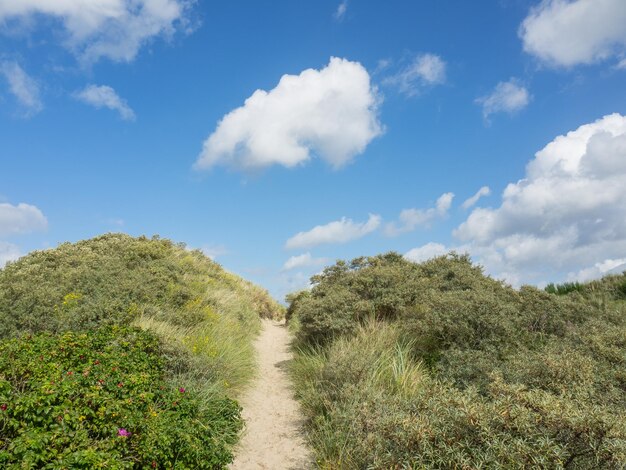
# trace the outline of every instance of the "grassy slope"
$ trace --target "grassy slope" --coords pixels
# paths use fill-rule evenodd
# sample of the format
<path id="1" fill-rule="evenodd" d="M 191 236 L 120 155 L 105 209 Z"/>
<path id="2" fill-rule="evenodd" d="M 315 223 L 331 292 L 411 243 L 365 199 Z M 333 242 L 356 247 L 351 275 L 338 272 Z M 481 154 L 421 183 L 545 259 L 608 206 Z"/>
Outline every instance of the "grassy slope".
<path id="1" fill-rule="evenodd" d="M 40 341 L 51 347 L 41 336 L 50 333 L 61 339 L 66 332 L 93 332 L 112 327 L 123 329 L 128 335 L 127 328 L 137 327 L 158 338 L 159 349 L 157 356 L 162 363 L 161 386 L 165 388 L 183 388 L 196 398 L 198 406 L 208 408 L 225 396 L 235 398 L 255 370 L 252 341 L 260 326 L 259 317 L 281 315 L 281 307 L 274 302 L 265 291 L 225 271 L 198 251 L 188 251 L 184 247 L 162 239 L 133 238 L 123 234 L 109 234 L 74 244 L 64 244 L 53 250 L 35 252 L 0 270 L 0 338 L 19 343 L 29 341 L 33 333 L 37 345 Z M 0 400 L 11 409 L 11 403 L 19 399 L 20 392 L 4 373 L 0 372 L 0 382 L 4 380 L 5 389 L 0 388 Z M 0 417 L 0 451 L 9 449 L 11 444 L 7 434 L 8 414 L 4 413 Z M 238 421 L 231 430 L 224 428 L 224 436 L 232 445 L 232 432 L 241 426 Z"/>
<path id="2" fill-rule="evenodd" d="M 562 297 L 527 287 L 517 291 L 485 276 L 466 257 L 446 256 L 419 265 L 407 262 L 394 253 L 331 266 L 315 279 L 313 291 L 292 296 L 288 314 L 298 336 L 298 354 L 292 369 L 300 399 L 309 418 L 310 437 L 322 468 L 624 468 L 626 461 L 626 304 L 620 299 L 626 292 L 626 276 L 613 276 Z"/>

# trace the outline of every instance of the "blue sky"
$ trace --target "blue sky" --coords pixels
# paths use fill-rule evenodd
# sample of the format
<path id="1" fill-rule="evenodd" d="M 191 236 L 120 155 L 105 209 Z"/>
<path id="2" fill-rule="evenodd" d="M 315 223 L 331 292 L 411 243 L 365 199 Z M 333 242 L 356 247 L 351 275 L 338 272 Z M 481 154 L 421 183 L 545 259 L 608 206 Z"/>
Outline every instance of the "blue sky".
<path id="1" fill-rule="evenodd" d="M 353 0 L 192 2 L 181 0 L 0 0 L 0 264 L 27 252 L 114 231 L 167 237 L 204 250 L 227 268 L 266 287 L 277 297 L 307 285 L 307 279 L 331 261 L 395 250 L 416 261 L 454 249 L 467 252 L 491 274 L 514 284 L 593 278 L 626 264 L 626 4 L 622 0 L 378 1 Z M 482 188 L 481 197 L 463 204 Z"/>

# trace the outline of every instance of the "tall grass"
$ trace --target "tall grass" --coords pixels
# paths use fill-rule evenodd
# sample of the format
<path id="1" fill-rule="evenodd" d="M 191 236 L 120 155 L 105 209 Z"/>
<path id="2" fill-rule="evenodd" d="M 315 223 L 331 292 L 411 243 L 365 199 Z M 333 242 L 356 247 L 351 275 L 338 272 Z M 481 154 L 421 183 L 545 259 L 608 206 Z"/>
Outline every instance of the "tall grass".
<path id="1" fill-rule="evenodd" d="M 133 321 L 134 326 L 154 332 L 167 346 L 167 350 L 170 355 L 170 371 L 179 383 L 182 380 L 204 386 L 217 387 L 236 397 L 256 371 L 255 354 L 251 339 L 251 332 L 232 319 L 221 317 L 192 326 L 177 326 L 145 316 Z"/>
<path id="2" fill-rule="evenodd" d="M 364 438 L 357 419 L 350 422 L 350 414 L 364 405 L 363 396 L 371 397 L 396 396 L 409 401 L 424 384 L 428 384 L 428 375 L 424 365 L 412 359 L 412 344 L 402 339 L 400 331 L 391 325 L 373 320 L 359 326 L 354 336 L 339 338 L 328 348 L 300 346 L 291 367 L 297 395 L 307 416 L 314 424 L 309 437 L 319 455 L 318 464 L 323 468 L 358 468 L 360 459 L 354 455 L 357 441 Z M 341 395 L 341 407 L 334 401 Z M 347 426 L 337 426 L 338 419 Z"/>

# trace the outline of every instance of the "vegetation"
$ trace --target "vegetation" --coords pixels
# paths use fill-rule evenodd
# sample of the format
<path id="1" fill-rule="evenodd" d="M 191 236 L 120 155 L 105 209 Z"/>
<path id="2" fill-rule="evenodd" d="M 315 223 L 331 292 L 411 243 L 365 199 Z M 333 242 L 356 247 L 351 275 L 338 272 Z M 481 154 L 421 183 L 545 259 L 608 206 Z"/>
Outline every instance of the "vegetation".
<path id="1" fill-rule="evenodd" d="M 551 293 L 559 295 L 563 295 L 568 294 L 572 292 L 583 292 L 583 284 L 576 282 L 567 282 L 562 284 L 557 284 L 551 283 L 546 286 L 544 290 L 549 293 Z"/>
<path id="2" fill-rule="evenodd" d="M 231 448 L 242 425 L 238 405 L 233 400 L 254 371 L 253 340 L 260 326 L 259 316 L 281 316 L 282 310 L 263 290 L 225 271 L 201 253 L 162 239 L 110 234 L 90 240 L 33 253 L 0 270 L 0 467 L 36 468 L 222 468 L 232 460 Z"/>
<path id="3" fill-rule="evenodd" d="M 526 286 L 516 290 L 487 276 L 465 256 L 452 254 L 415 265 L 392 253 L 335 264 L 314 277 L 311 291 L 290 296 L 289 321 L 295 324 L 297 357 L 292 366 L 297 392 L 308 418 L 310 437 L 322 468 L 622 468 L 626 465 L 626 305 L 618 300 L 626 276 L 612 276 L 559 296 Z"/>
<path id="4" fill-rule="evenodd" d="M 562 295 L 568 294 L 575 291 L 582 293 L 586 297 L 592 297 L 610 300 L 626 300 L 626 271 L 620 275 L 608 275 L 600 280 L 595 280 L 584 284 L 578 283 L 549 284 L 545 287 L 546 292 Z"/>

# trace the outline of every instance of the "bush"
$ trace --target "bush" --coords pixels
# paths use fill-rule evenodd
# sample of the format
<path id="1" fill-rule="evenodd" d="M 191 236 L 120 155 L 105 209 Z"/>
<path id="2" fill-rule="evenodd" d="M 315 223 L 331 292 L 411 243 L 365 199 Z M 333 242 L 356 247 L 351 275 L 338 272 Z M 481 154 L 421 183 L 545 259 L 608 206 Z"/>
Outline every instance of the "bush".
<path id="1" fill-rule="evenodd" d="M 199 251 L 187 251 L 183 245 L 159 238 L 133 237 L 122 234 L 109 234 L 72 244 L 66 242 L 55 249 L 34 252 L 0 270 L 0 338 L 23 332 L 58 331 L 87 329 L 105 324 L 127 324 L 144 315 L 179 326 L 193 326 L 215 314 L 232 316 L 246 324 L 247 329 L 258 329 L 258 316 L 281 315 L 282 309 L 263 290 L 225 271 Z"/>
<path id="2" fill-rule="evenodd" d="M 297 325 L 298 351 L 292 368 L 298 395 L 309 418 L 310 439 L 324 468 L 624 468 L 626 459 L 626 304 L 615 302 L 621 280 L 611 278 L 594 284 L 584 284 L 564 295 L 554 295 L 526 285 L 517 290 L 483 275 L 480 268 L 472 265 L 468 257 L 452 254 L 418 264 L 410 263 L 394 253 L 368 258 L 359 258 L 350 263 L 341 262 L 313 278 L 315 284 L 308 295 L 296 297 L 289 310 Z"/>
<path id="3" fill-rule="evenodd" d="M 46 333 L 7 340 L 0 345 L 0 466 L 4 468 L 98 468 L 221 468 L 232 460 L 230 449 L 242 425 L 237 403 L 218 393 L 208 399 L 200 397 L 199 391 L 186 388 L 187 384 L 172 385 L 165 380 L 164 364 L 158 340 L 154 335 L 134 328 L 109 326 L 83 333 L 67 332 L 57 337 Z"/>
<path id="4" fill-rule="evenodd" d="M 30 254 L 0 270 L 0 344 L 18 360 L 10 373 L 0 367 L 0 397 L 8 409 L 0 418 L 13 420 L 0 422 L 0 467 L 17 464 L 21 459 L 39 468 L 45 460 L 54 468 L 102 466 L 112 468 L 156 466 L 183 468 L 222 468 L 230 459 L 230 449 L 241 425 L 236 403 L 225 397 L 236 397 L 255 372 L 253 340 L 260 327 L 259 317 L 280 317 L 284 310 L 263 290 L 228 272 L 202 254 L 165 239 L 109 234 L 92 239 Z M 68 340 L 82 347 L 79 356 L 105 362 L 98 356 L 105 348 L 117 375 L 109 373 L 104 384 L 94 384 L 91 379 L 96 370 L 81 360 L 60 357 L 54 347 Z M 37 365 L 37 380 L 21 382 L 19 377 Z M 73 392 L 58 385 L 61 371 L 73 372 L 61 382 L 77 388 Z M 33 345 L 40 349 L 43 364 L 34 364 Z M 125 345 L 129 341 L 140 362 L 135 363 Z M 115 434 L 121 427 L 132 433 L 128 439 Z M 118 366 L 112 347 L 121 347 Z M 189 392 L 179 397 L 181 384 Z M 44 416 L 37 409 L 47 403 Z M 52 367 L 47 377 L 45 365 Z M 73 406 L 76 399 L 82 409 Z M 25 410 L 21 400 L 30 405 Z M 133 325 L 145 332 L 132 330 Z"/>
<path id="5" fill-rule="evenodd" d="M 560 295 L 565 295 L 572 292 L 580 292 L 584 289 L 581 283 L 575 282 L 567 282 L 569 283 L 558 284 L 550 283 L 545 287 L 545 291 L 549 293 Z"/>

